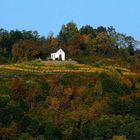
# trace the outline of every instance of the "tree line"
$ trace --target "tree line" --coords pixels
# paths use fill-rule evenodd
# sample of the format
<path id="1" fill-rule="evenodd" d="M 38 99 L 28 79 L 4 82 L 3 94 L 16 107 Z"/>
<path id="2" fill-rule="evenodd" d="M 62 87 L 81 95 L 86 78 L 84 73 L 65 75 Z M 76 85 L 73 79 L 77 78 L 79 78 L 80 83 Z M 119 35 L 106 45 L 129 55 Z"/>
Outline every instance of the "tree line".
<path id="1" fill-rule="evenodd" d="M 131 56 L 138 56 L 140 55 L 139 50 L 136 49 L 139 43 L 139 42 L 135 40 L 132 36 L 128 36 L 124 34 L 116 32 L 115 28 L 111 26 L 107 28 L 102 26 L 95 28 L 89 25 L 82 26 L 79 30 L 75 22 L 70 22 L 65 25 L 62 25 L 62 26 L 57 36 L 54 36 L 52 32 L 46 37 L 42 36 L 36 31 L 28 31 L 22 30 L 24 31 L 14 30 L 8 31 L 4 29 L 0 29 L 0 63 L 4 63 L 20 61 L 32 60 L 36 58 L 40 58 L 45 59 L 50 56 L 50 54 L 53 50 L 53 49 L 58 47 L 59 44 L 61 44 L 67 55 L 67 58 L 75 59 L 76 60 L 83 63 L 87 62 L 91 63 L 99 57 L 97 56 L 104 57 L 116 58 L 119 57 L 125 59 L 129 58 Z"/>

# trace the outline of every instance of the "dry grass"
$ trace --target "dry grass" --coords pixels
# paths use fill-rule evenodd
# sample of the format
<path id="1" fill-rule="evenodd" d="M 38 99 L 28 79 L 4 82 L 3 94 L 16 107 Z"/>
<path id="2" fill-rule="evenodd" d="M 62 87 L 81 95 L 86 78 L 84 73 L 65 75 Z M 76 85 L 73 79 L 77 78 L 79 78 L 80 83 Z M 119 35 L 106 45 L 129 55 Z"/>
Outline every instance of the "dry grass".
<path id="1" fill-rule="evenodd" d="M 76 64 L 70 63 L 53 63 L 39 62 L 34 61 L 30 62 L 18 63 L 15 64 L 3 65 L 2 68 L 10 70 L 22 71 L 26 72 L 41 73 L 72 73 L 94 73 L 107 72 L 109 73 L 114 71 L 119 71 L 121 74 L 126 75 L 136 75 L 136 74 L 132 72 L 128 69 L 117 66 L 104 66 L 98 67 L 82 64 L 74 63 Z"/>

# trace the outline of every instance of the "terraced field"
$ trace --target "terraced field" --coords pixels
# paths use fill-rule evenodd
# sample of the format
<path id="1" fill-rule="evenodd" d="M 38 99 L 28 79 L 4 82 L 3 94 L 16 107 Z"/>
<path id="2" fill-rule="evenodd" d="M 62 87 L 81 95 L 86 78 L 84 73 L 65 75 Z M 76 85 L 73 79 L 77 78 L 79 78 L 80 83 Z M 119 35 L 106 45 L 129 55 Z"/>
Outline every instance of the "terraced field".
<path id="1" fill-rule="evenodd" d="M 33 61 L 31 62 L 18 63 L 14 64 L 4 65 L 0 67 L 1 68 L 9 70 L 19 71 L 35 73 L 92 73 L 107 72 L 116 73 L 116 72 L 120 73 L 124 75 L 135 75 L 135 73 L 131 72 L 129 69 L 120 67 L 118 66 L 99 66 L 93 65 L 77 64 L 67 64 L 63 63 L 59 64 L 54 64 L 49 63 L 49 64 L 44 61 L 40 62 Z"/>

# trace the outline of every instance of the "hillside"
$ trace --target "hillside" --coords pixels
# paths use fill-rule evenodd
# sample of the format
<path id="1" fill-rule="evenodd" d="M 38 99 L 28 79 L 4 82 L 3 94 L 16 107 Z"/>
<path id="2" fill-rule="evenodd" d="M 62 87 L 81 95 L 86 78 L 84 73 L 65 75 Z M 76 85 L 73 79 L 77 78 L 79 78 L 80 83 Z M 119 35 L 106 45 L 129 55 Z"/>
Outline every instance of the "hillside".
<path id="1" fill-rule="evenodd" d="M 140 138 L 140 75 L 131 71 L 130 69 L 117 66 L 109 66 L 105 65 L 103 66 L 79 64 L 58 64 L 54 65 L 33 61 L 32 62 L 28 62 L 4 65 L 0 67 L 0 137 L 4 140 L 26 140 L 24 139 L 33 140 L 75 140 L 107 140 L 111 139 L 116 140 L 120 139 L 125 140 L 139 140 Z"/>
<path id="2" fill-rule="evenodd" d="M 140 51 L 138 47 L 139 43 L 134 37 L 117 32 L 113 26 L 107 27 L 100 26 L 94 29 L 91 25 L 86 25 L 79 28 L 77 26 L 74 22 L 70 22 L 62 26 L 57 36 L 50 34 L 46 37 L 39 35 L 37 31 L 30 31 L 10 30 L 0 29 L 0 139 L 5 140 L 140 140 Z M 63 55 L 53 54 L 51 59 L 63 59 L 65 55 L 66 61 L 53 61 L 49 58 L 54 50 L 58 50 L 59 46 L 64 50 Z"/>

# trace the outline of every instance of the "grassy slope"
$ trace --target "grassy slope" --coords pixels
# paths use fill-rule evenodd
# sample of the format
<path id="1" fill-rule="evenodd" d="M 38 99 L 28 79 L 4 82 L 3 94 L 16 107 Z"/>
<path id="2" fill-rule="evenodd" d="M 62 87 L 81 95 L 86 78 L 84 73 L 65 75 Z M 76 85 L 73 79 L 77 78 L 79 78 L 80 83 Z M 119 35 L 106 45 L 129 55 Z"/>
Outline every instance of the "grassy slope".
<path id="1" fill-rule="evenodd" d="M 138 76 L 133 73 L 128 69 L 117 66 L 93 66 L 77 64 L 64 64 L 58 65 L 44 64 L 44 62 L 28 62 L 24 63 L 14 64 L 1 66 L 0 71 L 0 97 L 3 99 L 9 99 L 8 105 L 10 104 L 14 108 L 16 103 L 18 105 L 18 98 L 17 100 L 13 100 L 15 96 L 14 95 L 11 89 L 11 85 L 15 83 L 15 87 L 19 87 L 17 83 L 13 82 L 17 79 L 15 78 L 19 79 L 23 85 L 24 93 L 26 95 L 24 99 L 25 104 L 29 107 L 29 110 L 24 110 L 22 119 L 16 120 L 17 126 L 22 124 L 21 121 L 26 122 L 26 117 L 32 122 L 24 128 L 24 131 L 19 128 L 17 130 L 13 135 L 21 137 L 24 133 L 29 134 L 33 138 L 30 140 L 36 140 L 36 137 L 40 135 L 48 139 L 55 139 L 53 130 L 59 130 L 60 134 L 63 134 L 64 139 L 71 138 L 73 135 L 75 138 L 75 132 L 79 132 L 80 138 L 83 136 L 83 139 L 88 139 L 85 131 L 81 128 L 92 128 L 86 131 L 90 136 L 90 132 L 92 132 L 91 137 L 96 137 L 96 132 L 99 131 L 99 139 L 110 139 L 121 131 L 121 135 L 131 138 L 133 136 L 135 140 L 135 134 L 132 130 L 134 127 L 139 128 L 139 121 L 135 121 L 137 116 L 139 117 L 139 99 L 135 97 L 140 97 L 140 93 L 134 90 L 136 88 L 140 89 L 139 82 L 135 85 L 135 81 L 138 81 Z M 28 100 L 29 95 L 33 95 L 38 94 L 36 91 L 39 91 L 39 97 L 41 92 L 41 100 L 37 100 L 35 95 L 33 100 L 34 106 L 30 107 Z M 53 129 L 49 130 L 50 134 L 46 129 L 43 134 L 39 132 L 35 132 L 34 126 L 40 128 L 43 126 L 43 128 L 49 128 L 46 122 L 50 123 Z M 14 119 L 8 120 L 9 124 L 4 126 L 4 130 L 6 127 L 10 128 L 11 124 L 15 121 Z M 13 116 L 22 113 L 22 109 L 17 112 L 18 107 L 14 111 Z M 95 125 L 95 120 L 98 122 L 96 127 L 92 130 L 93 122 Z M 44 84 L 49 86 L 49 90 L 44 88 Z M 7 112 L 7 105 L 3 113 Z M 98 128 L 98 124 L 103 125 L 104 126 Z M 89 127 L 86 122 L 90 120 Z M 127 119 L 127 114 L 132 115 Z M 123 125 L 123 130 L 118 127 Z M 125 103 L 120 106 L 117 105 L 120 103 Z M 80 128 L 76 125 L 80 122 Z M 114 102 L 116 98 L 119 103 Z M 106 130 L 108 131 L 110 135 L 106 134 Z M 98 74 L 94 72 L 102 72 Z M 101 81 L 101 85 L 100 85 L 98 81 Z M 116 115 L 119 111 L 120 115 Z M 34 120 L 38 122 L 34 124 Z M 37 125 L 41 123 L 41 127 Z M 50 138 L 51 134 L 52 134 L 53 138 Z M 107 124 L 102 124 L 107 121 Z M 112 128 L 118 128 L 113 130 Z M 129 128 L 130 124 L 132 126 Z M 29 139 L 29 136 L 26 137 Z"/>
<path id="2" fill-rule="evenodd" d="M 39 62 L 33 61 L 31 62 L 27 62 L 14 64 L 4 65 L 0 67 L 2 69 L 15 71 L 19 71 L 33 73 L 72 73 L 93 73 L 98 72 L 96 73 L 105 72 L 116 72 L 116 71 L 124 75 L 135 75 L 135 73 L 131 72 L 128 68 L 124 68 L 119 66 L 101 66 L 92 65 L 78 64 L 47 64 L 44 62 Z"/>

